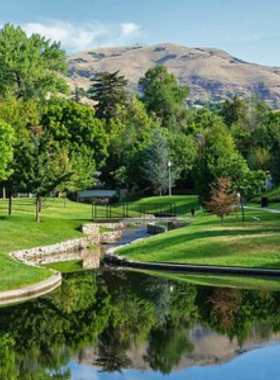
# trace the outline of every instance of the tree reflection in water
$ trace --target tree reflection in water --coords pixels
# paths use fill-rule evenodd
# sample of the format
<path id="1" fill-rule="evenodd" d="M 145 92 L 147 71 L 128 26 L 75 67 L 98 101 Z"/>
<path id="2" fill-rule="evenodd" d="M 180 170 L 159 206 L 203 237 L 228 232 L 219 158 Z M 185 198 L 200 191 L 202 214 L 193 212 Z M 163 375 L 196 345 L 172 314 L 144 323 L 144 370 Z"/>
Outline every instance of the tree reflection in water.
<path id="1" fill-rule="evenodd" d="M 71 379 L 69 363 L 73 355 L 83 362 L 86 348 L 92 347 L 92 364 L 107 372 L 121 371 L 134 365 L 129 353 L 134 349 L 144 352 L 142 360 L 152 369 L 168 374 L 178 365 L 184 355 L 190 355 L 195 347 L 195 342 L 191 337 L 191 330 L 198 325 L 211 329 L 230 338 L 238 341 L 240 348 L 253 331 L 261 337 L 268 337 L 274 332 L 280 331 L 280 300 L 278 292 L 203 287 L 168 280 L 130 271 L 83 272 L 66 276 L 62 286 L 54 293 L 31 302 L 6 308 L 0 310 L 0 380 L 26 380 Z"/>

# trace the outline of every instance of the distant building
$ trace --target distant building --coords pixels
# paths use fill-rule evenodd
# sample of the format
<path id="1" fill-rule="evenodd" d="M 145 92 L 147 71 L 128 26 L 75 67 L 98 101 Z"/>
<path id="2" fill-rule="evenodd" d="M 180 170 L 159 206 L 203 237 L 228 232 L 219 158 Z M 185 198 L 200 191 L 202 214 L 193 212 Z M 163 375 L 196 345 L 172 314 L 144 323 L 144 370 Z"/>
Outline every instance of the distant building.
<path id="1" fill-rule="evenodd" d="M 93 202 L 97 202 L 108 203 L 111 198 L 115 197 L 119 197 L 119 194 L 117 190 L 86 190 L 78 192 L 77 196 L 77 200 L 82 202 L 91 200 Z"/>

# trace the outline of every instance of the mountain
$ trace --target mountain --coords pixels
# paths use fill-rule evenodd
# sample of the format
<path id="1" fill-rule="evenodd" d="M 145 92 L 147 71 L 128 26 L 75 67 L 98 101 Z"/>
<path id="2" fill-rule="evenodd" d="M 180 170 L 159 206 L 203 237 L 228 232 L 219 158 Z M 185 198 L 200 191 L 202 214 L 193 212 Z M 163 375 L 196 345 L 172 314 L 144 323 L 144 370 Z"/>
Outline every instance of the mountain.
<path id="1" fill-rule="evenodd" d="M 137 89 L 138 82 L 148 69 L 160 65 L 164 65 L 177 77 L 180 84 L 189 86 L 191 90 L 190 98 L 192 102 L 218 101 L 238 95 L 244 98 L 256 97 L 274 107 L 280 108 L 280 68 L 263 66 L 243 61 L 221 50 L 212 48 L 189 48 L 172 44 L 159 44 L 151 46 L 140 46 L 100 48 L 77 53 L 69 57 L 69 82 L 72 87 L 78 86 L 87 89 L 95 72 L 107 71 L 114 72 L 118 70 L 128 79 L 130 88 Z"/>

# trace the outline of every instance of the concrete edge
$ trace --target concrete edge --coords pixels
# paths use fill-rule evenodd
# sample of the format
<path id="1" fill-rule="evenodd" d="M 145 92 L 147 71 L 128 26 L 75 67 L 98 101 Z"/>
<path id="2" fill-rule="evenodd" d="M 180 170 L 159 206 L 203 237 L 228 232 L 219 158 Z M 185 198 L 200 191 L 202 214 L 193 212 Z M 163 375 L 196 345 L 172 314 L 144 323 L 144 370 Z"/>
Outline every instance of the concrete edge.
<path id="1" fill-rule="evenodd" d="M 26 301 L 46 294 L 54 290 L 61 285 L 62 280 L 62 276 L 60 272 L 56 272 L 56 273 L 46 280 L 40 282 L 33 285 L 30 285 L 19 289 L 19 288 L 11 290 L 0 292 L 0 306 L 4 306 L 9 305 L 15 303 Z"/>
<path id="2" fill-rule="evenodd" d="M 16 303 L 27 301 L 47 294 L 51 292 L 60 286 L 62 282 L 62 276 L 60 272 L 50 269 L 50 277 L 47 279 L 22 288 L 18 288 L 5 291 L 0 291 L 0 306 L 7 306 Z M 45 246 L 36 247 L 22 251 L 9 252 L 9 255 L 11 259 L 20 263 L 38 268 L 42 268 L 42 266 L 23 260 L 19 256 L 22 252 L 33 251 L 37 253 L 37 254 L 41 254 L 41 248 L 50 248 L 55 247 L 57 248 L 68 242 L 80 242 L 85 241 L 89 238 L 85 237 L 81 237 L 83 238 L 71 239 L 65 242 L 57 243 Z"/>
<path id="3" fill-rule="evenodd" d="M 180 273 L 202 273 L 220 275 L 245 276 L 261 277 L 272 278 L 280 278 L 280 270 L 267 269 L 257 268 L 233 267 L 206 266 L 198 265 L 179 264 L 152 262 L 145 262 L 128 260 L 124 258 L 117 256 L 113 256 L 107 255 L 104 260 L 106 262 L 117 266 L 134 268 L 137 269 L 147 269 Z"/>
<path id="4" fill-rule="evenodd" d="M 105 253 L 103 261 L 114 266 L 127 267 L 138 269 L 146 269 L 182 273 L 200 273 L 221 275 L 244 276 L 275 278 L 280 278 L 280 270 L 258 268 L 219 266 L 196 265 L 186 264 L 181 264 L 157 262 L 149 262 L 129 260 L 117 254 L 120 249 L 134 244 L 144 239 L 140 238 L 130 243 L 108 249 Z M 148 240 L 149 238 L 143 238 Z"/>
<path id="5" fill-rule="evenodd" d="M 33 299 L 49 293 L 51 292 L 61 285 L 62 281 L 62 276 L 60 272 L 56 271 L 50 269 L 50 273 L 54 273 L 52 276 L 45 280 L 25 287 L 4 291 L 0 291 L 0 306 L 4 306 Z M 55 248 L 56 251 L 67 243 L 74 243 L 76 249 L 80 249 L 83 243 L 87 244 L 92 242 L 88 235 L 84 237 L 71 239 L 65 242 L 55 243 L 50 245 L 37 247 L 32 248 L 20 251 L 10 252 L 9 255 L 12 259 L 23 264 L 40 268 L 42 266 L 32 263 L 27 260 L 22 259 L 21 255 L 28 252 L 32 252 L 36 255 L 42 255 L 42 249 L 51 249 Z M 50 252 L 50 256 L 54 253 Z"/>

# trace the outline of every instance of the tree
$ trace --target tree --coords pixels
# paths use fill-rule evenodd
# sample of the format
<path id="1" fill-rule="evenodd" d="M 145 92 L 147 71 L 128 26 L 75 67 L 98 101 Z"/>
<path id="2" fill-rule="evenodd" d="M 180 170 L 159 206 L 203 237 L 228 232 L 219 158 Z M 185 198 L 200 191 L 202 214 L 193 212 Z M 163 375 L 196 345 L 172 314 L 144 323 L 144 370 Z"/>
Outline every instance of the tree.
<path id="1" fill-rule="evenodd" d="M 239 176 L 233 184 L 233 189 L 240 194 L 240 203 L 242 214 L 242 220 L 245 221 L 245 210 L 244 205 L 247 200 L 258 194 L 259 194 L 265 190 L 265 184 L 266 180 L 270 178 L 269 173 L 262 170 L 250 171 L 247 167 L 247 171 L 244 167 L 243 171 L 240 171 Z"/>
<path id="2" fill-rule="evenodd" d="M 224 102 L 220 113 L 223 117 L 226 125 L 230 127 L 235 123 L 247 123 L 248 116 L 249 110 L 248 103 L 244 100 L 240 98 L 236 95 L 232 100 L 228 100 L 228 99 Z"/>
<path id="3" fill-rule="evenodd" d="M 38 128 L 30 137 L 30 153 L 27 158 L 29 162 L 28 169 L 29 169 L 29 173 L 26 184 L 26 188 L 35 193 L 36 199 L 36 222 L 40 222 L 41 202 L 41 196 L 48 196 L 54 192 L 63 185 L 67 185 L 71 180 L 74 173 L 75 172 L 72 167 L 67 149 L 61 147 L 40 128 Z"/>
<path id="4" fill-rule="evenodd" d="M 141 173 L 141 166 L 143 151 L 152 143 L 152 139 L 154 132 L 160 125 L 148 115 L 142 102 L 136 96 L 132 96 L 126 105 L 117 105 L 117 113 L 115 117 L 110 119 L 107 126 L 107 131 L 109 136 L 110 144 L 108 150 L 109 155 L 106 161 L 106 165 L 102 173 L 104 182 L 111 186 L 126 187 L 137 189 L 143 187 L 145 181 Z"/>
<path id="5" fill-rule="evenodd" d="M 13 146 L 15 142 L 15 135 L 13 130 L 11 126 L 0 119 L 0 181 L 2 181 L 6 179 L 12 174 L 12 170 L 10 166 L 10 164 L 13 158 Z"/>
<path id="6" fill-rule="evenodd" d="M 182 133 L 175 134 L 170 132 L 167 137 L 168 138 L 169 152 L 170 160 L 172 164 L 173 170 L 175 169 L 178 174 L 178 181 L 185 186 L 185 182 L 189 179 L 191 170 L 192 170 L 195 158 L 196 158 L 196 145 L 193 136 L 189 136 Z"/>
<path id="7" fill-rule="evenodd" d="M 206 206 L 215 214 L 221 219 L 221 224 L 223 224 L 224 216 L 229 214 L 233 212 L 236 206 L 237 200 L 236 195 L 233 194 L 231 188 L 231 180 L 226 177 L 219 177 L 216 183 L 210 185 L 211 190 L 210 191 L 211 198 L 210 201 L 206 203 Z"/>
<path id="8" fill-rule="evenodd" d="M 33 34 L 30 38 L 20 27 L 15 27 L 7 23 L 0 31 L 0 94 L 4 94 L 7 90 L 11 91 L 19 98 L 29 99 L 30 97 L 43 98 L 49 93 L 62 92 L 67 92 L 68 88 L 63 75 L 67 73 L 67 66 L 65 53 L 60 47 L 59 43 L 53 43 L 37 34 Z"/>
<path id="9" fill-rule="evenodd" d="M 41 123 L 45 130 L 49 132 L 53 137 L 53 139 L 59 142 L 61 146 L 66 146 L 70 153 L 82 151 L 84 156 L 87 156 L 86 161 L 91 160 L 99 170 L 103 166 L 108 155 L 109 136 L 106 132 L 104 122 L 97 119 L 95 116 L 94 110 L 87 106 L 79 104 L 72 100 L 52 98 L 44 107 L 41 119 Z M 92 167 L 91 165 L 88 169 L 88 173 L 93 176 Z"/>
<path id="10" fill-rule="evenodd" d="M 171 122 L 174 131 L 174 124 L 180 124 L 180 121 L 184 116 L 186 98 L 189 93 L 189 88 L 186 86 L 180 86 L 177 81 L 175 75 L 169 73 L 166 67 L 160 65 L 148 70 L 143 78 L 140 79 L 139 84 L 143 94 L 141 98 L 146 106 L 148 112 L 156 115 L 161 121 L 164 126 L 168 126 Z"/>
<path id="11" fill-rule="evenodd" d="M 127 85 L 127 81 L 124 76 L 120 76 L 118 71 L 113 73 L 105 72 L 96 73 L 92 81 L 93 83 L 90 88 L 88 92 L 90 98 L 96 102 L 95 111 L 96 109 L 96 116 L 101 119 L 109 120 L 110 118 L 115 116 L 116 110 L 117 105 L 126 103 L 127 95 L 125 89 Z"/>
<path id="12" fill-rule="evenodd" d="M 214 127 L 208 128 L 196 137 L 198 145 L 198 151 L 196 157 L 193 173 L 198 194 L 201 202 L 204 203 L 210 200 L 210 184 L 216 182 L 219 177 L 230 177 L 233 184 L 240 179 L 242 173 L 246 173 L 249 171 L 248 166 L 245 160 L 235 148 L 234 141 L 227 128 L 222 124 L 217 123 Z"/>
<path id="13" fill-rule="evenodd" d="M 160 130 L 156 130 L 153 137 L 153 141 L 151 145 L 147 147 L 144 153 L 144 161 L 142 170 L 145 178 L 151 184 L 154 191 L 161 195 L 167 190 L 169 185 L 168 170 L 168 146 L 167 139 L 161 134 Z"/>

